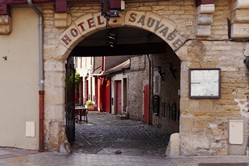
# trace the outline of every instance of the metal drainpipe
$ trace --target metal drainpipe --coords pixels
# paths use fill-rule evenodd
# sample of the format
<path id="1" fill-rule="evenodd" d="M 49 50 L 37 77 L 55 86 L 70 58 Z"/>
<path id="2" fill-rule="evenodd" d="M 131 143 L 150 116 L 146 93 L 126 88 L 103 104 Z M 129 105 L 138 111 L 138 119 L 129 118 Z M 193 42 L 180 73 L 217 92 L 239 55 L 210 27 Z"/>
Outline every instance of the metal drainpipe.
<path id="1" fill-rule="evenodd" d="M 44 151 L 44 91 L 44 72 L 43 53 L 43 16 L 40 10 L 33 4 L 32 0 L 27 0 L 29 7 L 33 9 L 37 14 L 39 19 L 38 25 L 39 33 L 39 150 L 40 152 Z"/>

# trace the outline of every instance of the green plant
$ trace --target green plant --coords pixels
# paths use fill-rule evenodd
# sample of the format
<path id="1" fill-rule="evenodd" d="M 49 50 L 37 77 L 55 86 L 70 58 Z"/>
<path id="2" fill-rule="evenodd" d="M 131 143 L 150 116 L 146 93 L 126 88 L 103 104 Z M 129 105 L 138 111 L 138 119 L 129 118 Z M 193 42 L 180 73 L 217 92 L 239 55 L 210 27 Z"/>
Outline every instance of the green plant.
<path id="1" fill-rule="evenodd" d="M 79 84 L 80 80 L 80 75 L 81 74 L 77 73 L 75 75 L 75 85 Z"/>
<path id="2" fill-rule="evenodd" d="M 89 100 L 86 102 L 86 106 L 88 107 L 89 106 L 94 106 L 94 105 L 93 101 Z"/>
<path id="3" fill-rule="evenodd" d="M 70 86 L 74 85 L 78 85 L 80 81 L 80 74 L 78 73 L 72 74 L 74 73 L 70 74 L 70 76 L 65 78 L 65 85 L 69 85 Z"/>

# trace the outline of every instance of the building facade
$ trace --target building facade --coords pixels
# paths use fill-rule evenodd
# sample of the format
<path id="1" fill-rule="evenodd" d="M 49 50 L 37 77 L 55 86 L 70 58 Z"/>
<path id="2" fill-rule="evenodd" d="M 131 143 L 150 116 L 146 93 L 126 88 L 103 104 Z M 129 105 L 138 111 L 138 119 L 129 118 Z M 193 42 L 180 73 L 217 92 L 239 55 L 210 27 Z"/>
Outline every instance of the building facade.
<path id="1" fill-rule="evenodd" d="M 127 0 L 123 9 L 117 18 L 111 18 L 107 25 L 111 27 L 128 27 L 139 28 L 151 32 L 166 42 L 171 48 L 180 61 L 180 103 L 180 124 L 179 129 L 181 155 L 215 155 L 246 154 L 246 149 L 248 137 L 248 79 L 247 70 L 244 60 L 249 54 L 248 40 L 249 36 L 249 3 L 245 0 L 173 0 L 165 1 Z M 0 31 L 1 54 L 0 67 L 1 78 L 0 111 L 3 117 L 9 117 L 1 119 L 0 132 L 5 134 L 0 139 L 0 146 L 6 146 L 33 149 L 38 149 L 38 141 L 45 145 L 45 150 L 57 150 L 66 140 L 64 123 L 65 117 L 64 113 L 65 61 L 73 51 L 80 41 L 93 34 L 106 28 L 106 19 L 101 16 L 101 10 L 99 2 L 88 3 L 84 1 L 62 1 L 41 1 L 37 0 L 35 4 L 41 12 L 43 19 L 43 33 L 42 37 L 44 41 L 42 45 L 43 54 L 42 63 L 44 67 L 44 77 L 38 78 L 39 69 L 38 64 L 38 51 L 38 17 L 25 1 L 20 1 L 21 5 L 14 5 L 14 1 L 1 2 Z M 200 94 L 191 96 L 190 87 L 198 77 L 190 77 L 190 69 L 204 69 L 208 70 L 219 69 L 221 75 L 214 75 L 220 79 L 212 82 L 215 86 L 220 85 L 217 97 Z M 39 129 L 39 102 L 43 103 L 38 94 L 44 94 L 44 130 Z M 39 83 L 45 86 L 39 89 Z M 212 75 L 209 81 L 215 80 Z M 19 78 L 17 87 L 16 78 Z M 42 143 L 40 136 L 44 138 Z M 8 125 L 13 127 L 7 129 Z M 21 95 L 16 95 L 18 91 Z M 236 135 L 238 139 L 232 136 Z"/>

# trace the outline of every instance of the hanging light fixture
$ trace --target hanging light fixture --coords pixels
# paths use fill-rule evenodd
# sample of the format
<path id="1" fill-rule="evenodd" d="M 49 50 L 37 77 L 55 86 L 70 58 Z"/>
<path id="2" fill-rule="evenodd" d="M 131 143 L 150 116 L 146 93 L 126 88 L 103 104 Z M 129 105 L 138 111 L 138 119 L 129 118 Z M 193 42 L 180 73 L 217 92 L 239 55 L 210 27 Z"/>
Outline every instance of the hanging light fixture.
<path id="1" fill-rule="evenodd" d="M 107 43 L 110 47 L 114 47 L 117 43 L 117 39 L 116 36 L 117 38 L 117 33 L 114 29 L 110 29 L 108 32 L 107 39 Z"/>

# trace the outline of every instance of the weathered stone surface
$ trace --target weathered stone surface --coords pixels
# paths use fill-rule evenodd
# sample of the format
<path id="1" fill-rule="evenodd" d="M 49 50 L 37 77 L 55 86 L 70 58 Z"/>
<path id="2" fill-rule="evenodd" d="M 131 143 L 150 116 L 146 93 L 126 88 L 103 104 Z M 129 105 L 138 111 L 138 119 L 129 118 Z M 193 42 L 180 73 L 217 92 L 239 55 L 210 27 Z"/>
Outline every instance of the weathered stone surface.
<path id="1" fill-rule="evenodd" d="M 168 40 L 168 34 L 173 31 L 178 35 L 174 39 L 178 37 L 182 41 L 177 44 L 176 53 L 181 61 L 181 68 L 178 69 L 181 76 L 181 97 L 180 101 L 181 115 L 180 123 L 181 147 L 182 155 L 200 155 L 227 154 L 228 150 L 227 139 L 228 137 L 226 121 L 231 117 L 249 117 L 247 110 L 246 101 L 248 90 L 248 81 L 246 75 L 246 69 L 243 62 L 244 58 L 243 54 L 246 43 L 227 41 L 227 24 L 226 18 L 231 14 L 229 1 L 221 0 L 216 2 L 215 6 L 201 6 L 198 13 L 209 13 L 207 14 L 201 14 L 199 19 L 194 12 L 195 6 L 194 1 L 189 0 L 184 2 L 176 1 L 168 1 L 155 3 L 151 6 L 145 5 L 145 3 L 136 3 L 126 4 L 126 9 L 121 13 L 120 18 L 112 18 L 109 23 L 114 27 L 126 27 L 141 28 L 149 31 L 161 37 L 173 48 L 173 43 L 177 40 Z M 58 121 L 62 122 L 64 100 L 63 83 L 63 75 L 65 71 L 63 61 L 61 61 L 59 66 L 52 61 L 48 63 L 49 60 L 65 60 L 76 45 L 86 37 L 100 30 L 105 29 L 106 23 L 104 18 L 99 14 L 99 6 L 93 5 L 76 4 L 69 7 L 69 13 L 75 22 L 68 28 L 58 28 L 54 27 L 54 9 L 53 5 L 44 6 L 44 16 L 47 21 L 45 23 L 44 45 L 46 98 L 46 132 L 46 142 L 49 144 L 51 140 L 62 140 L 56 144 L 58 149 L 60 145 L 62 146 L 64 138 L 62 132 L 55 138 L 56 134 L 48 136 L 50 132 L 49 125 L 51 121 Z M 222 71 L 221 99 L 207 100 L 189 99 L 189 68 L 213 68 L 220 67 Z M 140 84 L 130 83 L 130 93 L 135 96 L 128 99 L 131 101 L 135 100 L 141 104 L 144 96 L 141 96 L 143 89 Z M 142 105 L 132 105 L 126 108 L 132 110 L 135 119 L 141 119 L 143 111 Z M 235 35 L 241 36 L 240 38 L 247 37 L 247 31 L 244 26 L 240 25 L 233 29 Z M 139 82 L 145 82 L 143 73 L 136 74 L 130 73 L 129 79 Z M 200 25 L 207 24 L 207 26 L 201 27 L 196 34 L 201 37 L 206 37 L 211 40 L 203 40 L 199 37 L 198 41 L 193 40 L 195 37 L 195 23 Z M 246 12 L 241 12 L 236 10 L 235 13 L 237 21 L 247 20 Z M 144 24 L 150 18 L 160 22 L 160 23 L 155 31 L 156 25 L 150 27 Z M 83 31 L 77 24 L 83 21 L 85 26 L 92 27 Z M 67 34 L 71 41 L 65 38 L 65 43 L 61 39 Z M 190 40 L 183 44 L 182 36 Z M 163 24 L 168 25 L 168 33 L 165 27 L 159 27 Z M 53 130 L 58 133 L 59 128 L 53 127 Z M 140 96 L 136 96 L 136 91 L 141 92 Z M 61 114 L 55 115 L 56 111 L 61 111 Z M 193 24 L 186 25 L 186 22 L 192 22 Z M 142 65 L 133 69 L 141 69 Z M 136 21 L 131 22 L 136 17 Z M 49 145 L 49 150 L 53 146 Z M 142 14 L 146 16 L 141 18 Z M 133 13 L 132 17 L 129 16 Z"/>
<path id="2" fill-rule="evenodd" d="M 0 35 L 7 35 L 11 33 L 12 29 L 12 21 L 11 17 L 10 17 L 7 15 L 0 15 Z"/>
<path id="3" fill-rule="evenodd" d="M 232 15 L 232 20 L 230 21 L 237 23 L 249 23 L 249 17 L 248 12 L 249 14 L 249 9 L 242 9 L 240 10 L 235 10 Z"/>
<path id="4" fill-rule="evenodd" d="M 60 150 L 60 146 L 63 142 L 67 141 L 65 137 L 65 134 L 63 124 L 62 122 L 52 121 L 49 124 L 49 136 L 48 141 L 49 141 L 48 145 L 49 149 L 54 151 L 58 151 Z"/>
<path id="5" fill-rule="evenodd" d="M 199 37 L 205 36 L 203 37 L 207 36 L 210 36 L 211 34 L 211 25 L 197 25 L 196 32 L 196 36 L 201 36 Z"/>
<path id="6" fill-rule="evenodd" d="M 239 24 L 235 23 L 231 25 L 231 37 L 234 38 L 249 38 L 249 24 L 246 23 L 245 25 L 245 23 L 241 24 Z"/>
<path id="7" fill-rule="evenodd" d="M 200 25 L 210 25 L 213 21 L 213 15 L 211 14 L 198 14 L 197 17 L 197 24 Z"/>
<path id="8" fill-rule="evenodd" d="M 6 25 L 11 23 L 11 17 L 7 15 L 0 15 L 0 25 Z"/>
<path id="9" fill-rule="evenodd" d="M 203 6 L 203 4 L 197 7 L 197 13 L 200 14 L 200 13 L 203 14 L 212 14 L 215 10 L 215 5 L 213 4 L 204 4 Z"/>
<path id="10" fill-rule="evenodd" d="M 236 0 L 235 3 L 235 7 L 236 9 L 240 9 L 249 8 L 249 2 L 246 0 Z"/>
<path id="11" fill-rule="evenodd" d="M 169 143 L 168 144 L 166 152 L 166 156 L 169 157 L 175 157 L 180 156 L 180 137 L 179 133 L 173 133 L 175 134 L 171 134 Z"/>
<path id="12" fill-rule="evenodd" d="M 55 13 L 54 16 L 54 26 L 58 28 L 61 28 L 69 26 L 71 23 L 71 15 L 70 15 L 66 13 Z"/>

